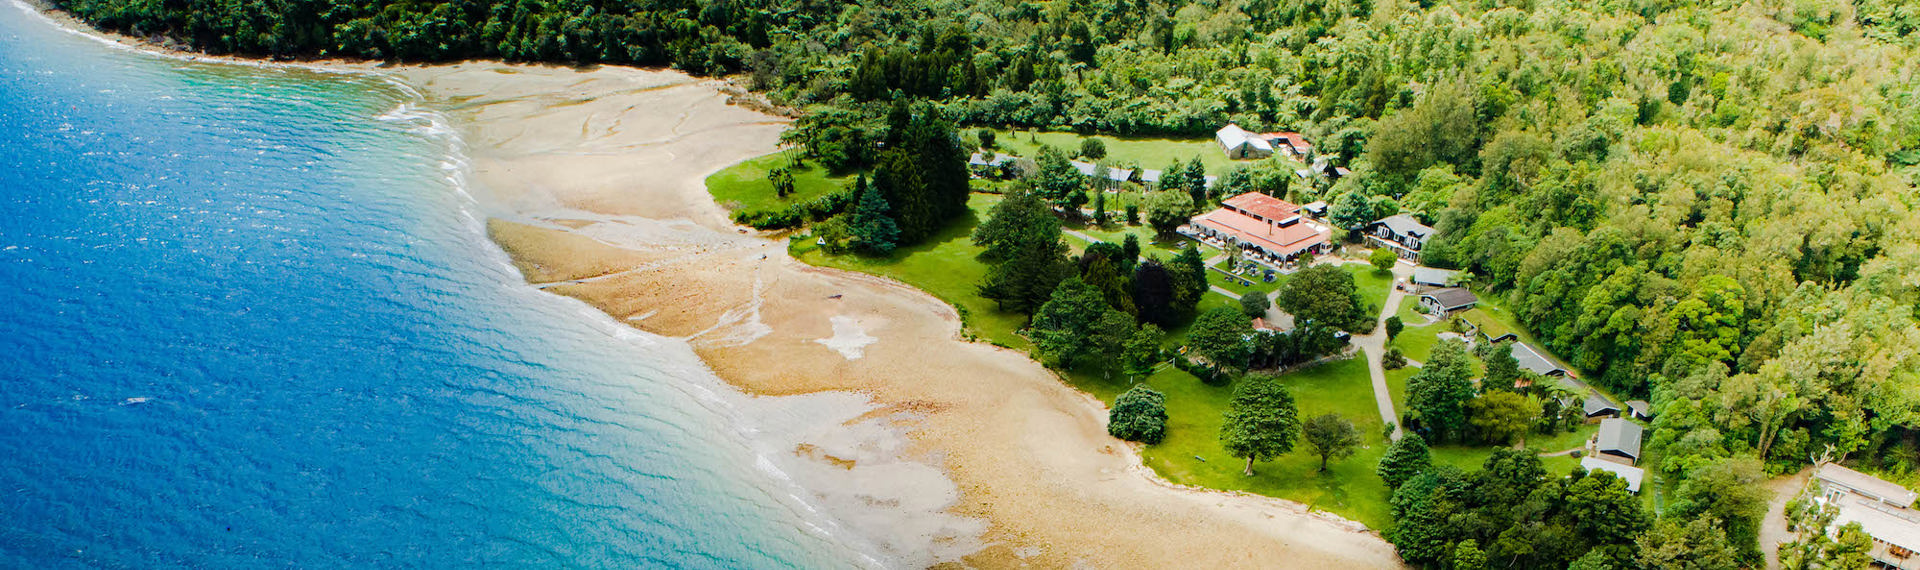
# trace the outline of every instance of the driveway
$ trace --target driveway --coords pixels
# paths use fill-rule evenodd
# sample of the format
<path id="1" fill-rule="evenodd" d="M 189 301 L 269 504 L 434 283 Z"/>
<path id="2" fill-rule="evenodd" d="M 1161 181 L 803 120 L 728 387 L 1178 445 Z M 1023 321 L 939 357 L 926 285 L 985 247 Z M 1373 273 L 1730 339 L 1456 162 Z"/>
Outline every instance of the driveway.
<path id="1" fill-rule="evenodd" d="M 1397 288 L 1392 288 L 1377 318 L 1376 326 L 1372 334 L 1353 337 L 1352 342 L 1362 350 L 1366 357 L 1378 409 L 1384 423 L 1395 426 L 1391 438 L 1398 441 L 1403 432 L 1398 425 L 1398 418 L 1386 380 L 1385 370 L 1382 362 L 1388 340 L 1385 331 L 1385 320 L 1394 315 L 1406 294 Z M 1393 267 L 1395 282 L 1411 276 L 1413 267 L 1400 262 Z"/>
<path id="2" fill-rule="evenodd" d="M 1795 539 L 1795 535 L 1787 530 L 1787 522 L 1785 518 L 1785 507 L 1807 484 L 1813 468 L 1808 467 L 1793 475 L 1779 477 L 1767 482 L 1765 486 L 1772 494 L 1767 513 L 1763 519 L 1759 535 L 1759 544 L 1767 558 L 1767 568 L 1776 569 L 1783 567 L 1778 558 L 1778 548 L 1780 544 Z"/>

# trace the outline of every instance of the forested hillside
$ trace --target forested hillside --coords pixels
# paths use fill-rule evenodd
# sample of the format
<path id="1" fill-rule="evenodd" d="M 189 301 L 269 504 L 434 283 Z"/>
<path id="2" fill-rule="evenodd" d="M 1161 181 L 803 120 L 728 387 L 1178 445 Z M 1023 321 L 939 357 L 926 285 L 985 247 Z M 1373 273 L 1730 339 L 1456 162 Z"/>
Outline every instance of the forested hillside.
<path id="1" fill-rule="evenodd" d="M 1648 397 L 1660 412 L 1652 437 L 1660 471 L 1684 492 L 1661 514 L 1670 534 L 1723 525 L 1750 564 L 1757 518 L 1750 501 L 1694 499 L 1683 489 L 1730 489 L 1753 481 L 1760 463 L 1776 472 L 1796 469 L 1817 457 L 1850 458 L 1891 477 L 1912 479 L 1920 454 L 1920 203 L 1914 188 L 1920 172 L 1920 6 L 1906 0 L 1250 0 L 1171 3 L 1159 0 L 876 0 L 330 2 L 321 0 L 61 0 L 71 12 L 111 29 L 173 36 L 207 51 L 437 60 L 471 57 L 674 66 L 702 74 L 741 74 L 775 100 L 808 111 L 789 136 L 813 158 L 840 171 L 870 168 L 896 98 L 927 99 L 957 124 L 1046 128 L 1126 134 L 1204 135 L 1231 120 L 1253 130 L 1296 130 L 1310 135 L 1319 151 L 1355 172 L 1332 187 L 1272 188 L 1295 200 L 1364 204 L 1372 217 L 1408 211 L 1438 228 L 1427 262 L 1472 270 L 1478 286 L 1502 295 L 1545 345 L 1615 394 Z M 1517 560 L 1512 544 L 1480 544 L 1497 560 Z"/>

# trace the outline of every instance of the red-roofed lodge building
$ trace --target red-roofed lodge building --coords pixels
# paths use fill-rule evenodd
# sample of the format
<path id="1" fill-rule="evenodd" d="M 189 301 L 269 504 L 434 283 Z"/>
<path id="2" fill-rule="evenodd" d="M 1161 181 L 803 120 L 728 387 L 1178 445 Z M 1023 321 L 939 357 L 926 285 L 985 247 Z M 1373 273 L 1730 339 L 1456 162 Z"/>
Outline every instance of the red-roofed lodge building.
<path id="1" fill-rule="evenodd" d="M 1271 263 L 1289 263 L 1304 254 L 1324 254 L 1332 250 L 1332 228 L 1302 217 L 1298 205 L 1256 192 L 1251 192 L 1226 199 L 1221 208 L 1193 218 L 1189 224 L 1180 228 L 1181 233 L 1224 248 L 1239 247 L 1250 256 Z"/>

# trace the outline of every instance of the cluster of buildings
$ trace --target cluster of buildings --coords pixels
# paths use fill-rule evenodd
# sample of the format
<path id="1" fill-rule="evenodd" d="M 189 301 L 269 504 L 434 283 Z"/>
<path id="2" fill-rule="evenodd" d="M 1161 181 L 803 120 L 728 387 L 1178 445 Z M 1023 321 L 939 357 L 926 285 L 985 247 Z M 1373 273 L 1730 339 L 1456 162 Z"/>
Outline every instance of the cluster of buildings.
<path id="1" fill-rule="evenodd" d="M 1254 133 L 1231 123 L 1216 132 L 1215 140 L 1227 157 L 1235 159 L 1260 159 L 1278 155 L 1294 159 L 1304 163 L 1310 163 L 1310 167 L 1294 171 L 1300 178 L 1310 180 L 1317 177 L 1323 177 L 1331 181 L 1351 174 L 1348 169 L 1332 165 L 1324 156 L 1315 157 L 1313 146 L 1303 134 L 1295 132 Z"/>
<path id="2" fill-rule="evenodd" d="M 1820 463 L 1813 472 L 1814 500 L 1836 510 L 1832 528 L 1856 522 L 1874 541 L 1868 553 L 1877 567 L 1907 570 L 1920 570 L 1920 557 L 1914 554 L 1920 550 L 1920 511 L 1913 508 L 1920 495 L 1905 487 L 1832 463 Z"/>
<path id="3" fill-rule="evenodd" d="M 1282 263 L 1292 261 L 1302 255 L 1328 253 L 1334 244 L 1325 201 L 1300 206 L 1256 192 L 1228 198 L 1219 209 L 1195 217 L 1179 232 L 1220 247 L 1240 247 L 1256 259 Z M 1646 430 L 1639 421 L 1651 420 L 1651 405 L 1644 401 L 1629 401 L 1624 408 L 1579 382 L 1574 374 L 1534 347 L 1519 341 L 1516 335 L 1467 322 L 1476 342 L 1510 342 L 1509 350 L 1519 367 L 1541 377 L 1565 379 L 1588 394 L 1582 401 L 1565 401 L 1563 405 L 1579 405 L 1587 420 L 1600 425 L 1581 464 L 1586 470 L 1611 472 L 1627 483 L 1628 490 L 1638 493 L 1646 473 L 1638 466 Z M 1313 164 L 1295 173 L 1301 177 L 1336 179 L 1349 173 L 1312 156 L 1313 147 L 1298 133 L 1253 133 L 1231 123 L 1216 133 L 1216 141 L 1230 159 L 1261 159 L 1278 154 Z M 1474 309 L 1479 299 L 1467 288 L 1458 286 L 1458 272 L 1417 266 L 1407 284 L 1430 314 L 1443 316 Z M 1410 215 L 1400 214 L 1373 221 L 1362 233 L 1369 245 L 1393 251 L 1399 258 L 1418 264 L 1423 248 L 1436 231 Z M 1916 545 L 1920 545 L 1920 531 L 1915 531 Z"/>
<path id="4" fill-rule="evenodd" d="M 1920 509 L 1914 508 L 1920 492 L 1832 463 L 1823 463 L 1814 468 L 1815 499 L 1836 510 L 1832 528 L 1857 522 L 1874 541 L 1869 554 L 1877 568 L 1920 570 Z M 1237 245 L 1274 260 L 1289 261 L 1304 253 L 1324 253 L 1331 249 L 1331 229 L 1300 215 L 1303 210 L 1314 218 L 1325 220 L 1327 203 L 1317 202 L 1303 207 L 1259 194 L 1232 197 L 1219 209 L 1197 217 L 1181 231 L 1217 245 Z M 1620 406 L 1592 389 L 1579 404 L 1585 417 L 1600 424 L 1581 465 L 1585 470 L 1612 472 L 1626 483 L 1629 491 L 1638 493 L 1645 478 L 1645 470 L 1638 466 L 1647 431 L 1640 422 L 1652 420 L 1652 406 L 1644 400 L 1631 400 Z M 1253 133 L 1231 124 L 1216 133 L 1216 141 L 1230 159 L 1259 159 L 1279 154 L 1306 162 L 1312 159 L 1312 145 L 1297 133 Z M 1472 309 L 1479 301 L 1469 289 L 1456 286 L 1455 272 L 1418 266 L 1408 281 L 1431 314 L 1446 315 Z M 1369 244 L 1395 252 L 1400 258 L 1417 263 L 1426 242 L 1436 231 L 1403 213 L 1372 222 L 1363 234 Z M 1573 374 L 1510 332 L 1495 332 L 1469 323 L 1478 342 L 1510 341 L 1511 354 L 1521 368 L 1543 377 L 1569 379 L 1583 388 Z M 1296 173 L 1304 179 L 1319 176 L 1335 179 L 1348 173 L 1321 160 Z"/>
<path id="5" fill-rule="evenodd" d="M 1599 423 L 1598 433 L 1591 443 L 1590 454 L 1581 459 L 1583 469 L 1611 472 L 1626 482 L 1629 490 L 1637 493 L 1645 476 L 1644 470 L 1637 466 L 1646 429 L 1634 420 L 1648 421 L 1652 420 L 1652 407 L 1648 402 L 1637 400 L 1627 402 L 1624 408 L 1579 381 L 1575 374 L 1530 344 L 1520 341 L 1516 333 L 1501 331 L 1466 320 L 1471 340 L 1476 343 L 1508 342 L 1509 351 L 1519 368 L 1541 377 L 1565 382 L 1587 393 L 1583 399 L 1561 401 L 1562 406 L 1579 405 L 1586 421 Z M 1444 315 L 1471 309 L 1477 304 L 1477 299 L 1467 288 L 1455 286 L 1456 272 L 1418 266 L 1409 281 L 1420 295 L 1420 302 L 1435 314 Z M 1515 388 L 1525 388 L 1532 383 L 1524 379 L 1517 382 Z"/>

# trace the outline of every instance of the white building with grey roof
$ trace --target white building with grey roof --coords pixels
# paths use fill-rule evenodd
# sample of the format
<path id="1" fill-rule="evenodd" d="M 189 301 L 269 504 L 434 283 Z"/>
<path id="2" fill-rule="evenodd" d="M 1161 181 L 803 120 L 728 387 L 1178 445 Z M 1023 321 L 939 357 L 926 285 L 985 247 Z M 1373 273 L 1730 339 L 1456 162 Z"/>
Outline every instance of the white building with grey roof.
<path id="1" fill-rule="evenodd" d="M 1628 491 L 1637 493 L 1640 489 L 1645 473 L 1643 469 L 1633 466 L 1592 457 L 1583 457 L 1580 462 L 1581 467 L 1589 471 L 1603 471 L 1611 473 L 1626 482 Z"/>
<path id="2" fill-rule="evenodd" d="M 1868 553 L 1878 567 L 1912 570 L 1920 570 L 1920 516 L 1913 506 L 1920 495 L 1905 487 L 1832 463 L 1823 463 L 1814 469 L 1813 479 L 1819 493 L 1816 500 L 1835 509 L 1835 517 L 1830 527 L 1836 529 L 1848 523 L 1857 523 L 1874 541 Z"/>

